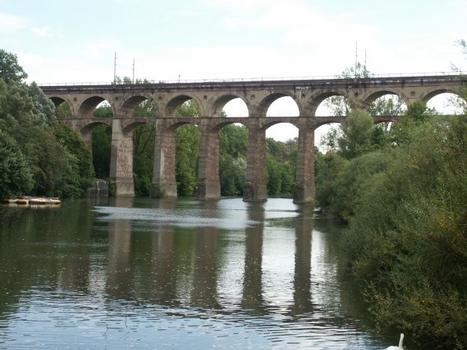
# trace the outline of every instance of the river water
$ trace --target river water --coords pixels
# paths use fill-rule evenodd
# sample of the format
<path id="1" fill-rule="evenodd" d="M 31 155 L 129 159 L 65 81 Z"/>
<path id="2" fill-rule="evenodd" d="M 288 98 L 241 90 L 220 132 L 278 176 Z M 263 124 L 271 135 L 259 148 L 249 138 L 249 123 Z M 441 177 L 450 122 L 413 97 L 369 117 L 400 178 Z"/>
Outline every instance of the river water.
<path id="1" fill-rule="evenodd" d="M 108 203 L 90 203 L 86 201 L 65 202 L 59 209 L 0 208 L 0 349 L 383 349 L 386 345 L 364 330 L 361 320 L 366 317 L 350 283 L 341 276 L 338 268 L 337 232 L 314 218 L 310 210 L 296 206 L 288 199 L 270 199 L 267 203 L 253 205 L 244 203 L 239 199 L 226 199 L 210 203 L 191 201 L 158 201 L 146 199 L 118 199 Z"/>

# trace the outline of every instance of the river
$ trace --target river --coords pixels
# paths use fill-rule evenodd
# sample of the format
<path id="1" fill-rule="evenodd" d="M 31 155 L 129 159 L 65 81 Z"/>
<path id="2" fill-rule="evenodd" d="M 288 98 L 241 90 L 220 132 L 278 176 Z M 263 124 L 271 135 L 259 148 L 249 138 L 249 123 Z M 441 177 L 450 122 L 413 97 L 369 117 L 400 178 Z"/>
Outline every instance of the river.
<path id="1" fill-rule="evenodd" d="M 289 199 L 271 199 L 263 204 L 247 204 L 238 199 L 223 199 L 217 202 L 177 201 L 159 201 L 147 199 L 116 199 L 108 202 L 69 201 L 54 209 L 0 208 L 0 349 L 340 349 L 381 349 L 388 345 L 365 330 L 361 321 L 367 317 L 349 281 L 339 271 L 338 232 L 314 218 L 310 210 L 296 206 Z"/>

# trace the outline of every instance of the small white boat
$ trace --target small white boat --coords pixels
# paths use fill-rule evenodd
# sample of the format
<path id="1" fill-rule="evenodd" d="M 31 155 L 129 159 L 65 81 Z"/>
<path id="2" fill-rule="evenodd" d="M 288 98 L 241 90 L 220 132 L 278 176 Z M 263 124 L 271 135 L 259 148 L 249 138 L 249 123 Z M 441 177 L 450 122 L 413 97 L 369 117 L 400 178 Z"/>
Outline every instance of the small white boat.
<path id="1" fill-rule="evenodd" d="M 53 206 L 57 206 L 61 204 L 60 198 L 54 197 L 34 197 L 24 196 L 24 197 L 5 199 L 2 200 L 2 204 L 5 204 L 9 206 L 27 206 L 35 208 L 42 207 Z"/>

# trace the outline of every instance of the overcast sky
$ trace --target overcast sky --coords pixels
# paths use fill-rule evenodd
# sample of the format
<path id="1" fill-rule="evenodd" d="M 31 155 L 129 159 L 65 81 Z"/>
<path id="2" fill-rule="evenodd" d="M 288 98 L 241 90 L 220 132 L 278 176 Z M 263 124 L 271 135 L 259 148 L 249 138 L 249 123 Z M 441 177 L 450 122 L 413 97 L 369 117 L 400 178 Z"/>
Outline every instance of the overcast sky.
<path id="1" fill-rule="evenodd" d="M 0 47 L 16 54 L 31 79 L 40 83 L 69 82 L 110 82 L 113 78 L 113 63 L 114 51 L 118 56 L 117 75 L 131 77 L 133 57 L 136 62 L 136 77 L 161 80 L 224 78 L 283 77 L 306 77 L 336 75 L 354 62 L 356 40 L 360 60 L 364 61 L 365 51 L 369 70 L 376 74 L 392 73 L 448 72 L 453 64 L 465 70 L 466 62 L 456 41 L 467 38 L 467 0 L 355 0 L 351 1 L 323 0 L 290 0 L 284 1 L 262 0 L 74 0 L 0 0 Z M 277 113 L 291 114 L 291 107 L 277 106 Z"/>

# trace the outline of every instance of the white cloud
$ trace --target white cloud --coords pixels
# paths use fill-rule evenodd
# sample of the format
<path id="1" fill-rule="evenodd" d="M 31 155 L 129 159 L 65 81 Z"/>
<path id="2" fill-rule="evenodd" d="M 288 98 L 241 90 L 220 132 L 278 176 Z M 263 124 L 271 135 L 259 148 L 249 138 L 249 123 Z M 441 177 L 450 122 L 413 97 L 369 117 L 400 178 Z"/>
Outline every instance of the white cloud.
<path id="1" fill-rule="evenodd" d="M 20 30 L 26 27 L 26 20 L 18 16 L 2 12 L 0 12 L 0 34 L 7 34 L 15 32 Z"/>
<path id="2" fill-rule="evenodd" d="M 41 38 L 47 37 L 51 36 L 50 29 L 49 27 L 45 26 L 41 27 L 32 27 L 31 30 L 34 36 Z"/>

